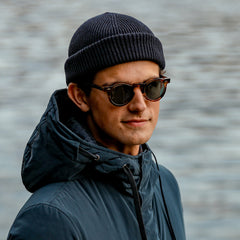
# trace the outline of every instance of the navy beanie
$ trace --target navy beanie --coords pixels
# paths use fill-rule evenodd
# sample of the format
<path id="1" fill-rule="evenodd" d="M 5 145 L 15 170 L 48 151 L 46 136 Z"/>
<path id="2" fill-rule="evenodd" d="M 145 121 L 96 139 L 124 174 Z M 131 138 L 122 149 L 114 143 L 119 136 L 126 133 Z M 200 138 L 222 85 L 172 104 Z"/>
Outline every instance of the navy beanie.
<path id="1" fill-rule="evenodd" d="M 141 60 L 148 60 L 156 62 L 162 70 L 165 68 L 165 61 L 161 43 L 159 39 L 155 37 L 152 31 L 144 24 L 138 20 L 130 16 L 116 13 L 104 13 L 88 20 L 80 26 L 74 34 L 69 45 L 68 57 L 65 63 L 65 71 L 67 85 L 71 82 L 77 82 L 82 81 L 85 76 L 93 75 L 100 70 L 108 67 L 127 62 Z"/>

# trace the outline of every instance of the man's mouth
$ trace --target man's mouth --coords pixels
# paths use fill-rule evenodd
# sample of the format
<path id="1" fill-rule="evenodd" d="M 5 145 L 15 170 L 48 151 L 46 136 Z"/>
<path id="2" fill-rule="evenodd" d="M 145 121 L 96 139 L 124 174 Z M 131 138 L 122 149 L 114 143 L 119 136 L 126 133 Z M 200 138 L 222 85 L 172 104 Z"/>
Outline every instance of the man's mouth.
<path id="1" fill-rule="evenodd" d="M 129 119 L 131 120 L 121 121 L 124 123 L 128 125 L 128 126 L 135 127 L 141 127 L 145 125 L 149 120 L 145 119 Z"/>

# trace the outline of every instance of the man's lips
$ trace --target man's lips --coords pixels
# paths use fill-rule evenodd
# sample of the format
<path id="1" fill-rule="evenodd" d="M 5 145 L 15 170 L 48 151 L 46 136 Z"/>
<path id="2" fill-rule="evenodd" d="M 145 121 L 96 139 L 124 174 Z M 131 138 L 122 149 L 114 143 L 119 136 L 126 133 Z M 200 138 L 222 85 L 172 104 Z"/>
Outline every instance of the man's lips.
<path id="1" fill-rule="evenodd" d="M 124 123 L 130 126 L 135 127 L 140 127 L 145 125 L 149 120 L 145 119 L 129 119 L 131 120 L 121 121 Z"/>

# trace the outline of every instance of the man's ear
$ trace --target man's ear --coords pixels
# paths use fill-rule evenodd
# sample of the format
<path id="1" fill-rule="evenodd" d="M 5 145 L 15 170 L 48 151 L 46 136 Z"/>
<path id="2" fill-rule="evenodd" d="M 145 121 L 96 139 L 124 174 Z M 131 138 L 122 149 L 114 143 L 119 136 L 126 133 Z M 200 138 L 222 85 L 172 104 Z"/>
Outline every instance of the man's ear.
<path id="1" fill-rule="evenodd" d="M 79 108 L 84 112 L 88 112 L 90 108 L 88 104 L 87 97 L 84 91 L 78 87 L 76 83 L 70 83 L 68 86 L 68 95 L 69 97 L 77 106 Z"/>

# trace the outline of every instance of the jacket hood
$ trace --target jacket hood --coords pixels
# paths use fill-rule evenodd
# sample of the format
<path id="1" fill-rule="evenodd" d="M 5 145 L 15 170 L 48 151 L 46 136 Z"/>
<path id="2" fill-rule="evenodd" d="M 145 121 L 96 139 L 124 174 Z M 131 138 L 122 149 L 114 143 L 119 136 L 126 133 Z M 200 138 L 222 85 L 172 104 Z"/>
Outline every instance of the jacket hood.
<path id="1" fill-rule="evenodd" d="M 102 174 L 110 174 L 114 173 L 115 176 L 122 178 L 127 178 L 121 174 L 123 166 L 127 164 L 138 184 L 141 168 L 139 163 L 143 161 L 151 161 L 151 152 L 147 145 L 144 145 L 144 150 L 137 156 L 128 155 L 110 150 L 101 146 L 86 138 L 81 137 L 72 130 L 66 124 L 71 116 L 76 113 L 84 123 L 84 116 L 81 116 L 81 113 L 68 97 L 65 89 L 55 91 L 50 99 L 49 103 L 46 110 L 28 142 L 23 156 L 22 173 L 22 179 L 24 184 L 28 191 L 33 192 L 41 187 L 50 183 L 65 181 L 75 180 L 80 178 L 82 172 L 90 168 Z"/>

